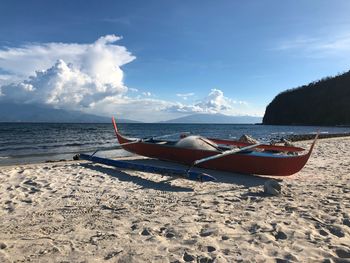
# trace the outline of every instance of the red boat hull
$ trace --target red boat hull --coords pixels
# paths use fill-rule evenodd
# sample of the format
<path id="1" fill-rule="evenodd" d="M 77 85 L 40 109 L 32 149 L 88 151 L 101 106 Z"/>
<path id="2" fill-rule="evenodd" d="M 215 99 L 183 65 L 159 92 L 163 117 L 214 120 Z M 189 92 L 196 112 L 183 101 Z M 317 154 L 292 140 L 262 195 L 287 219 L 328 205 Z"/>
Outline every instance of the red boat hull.
<path id="1" fill-rule="evenodd" d="M 309 159 L 317 138 L 316 137 L 307 154 L 301 155 L 278 155 L 270 153 L 259 152 L 243 153 L 239 153 L 228 155 L 199 164 L 198 167 L 209 169 L 218 170 L 237 173 L 282 176 L 286 176 L 294 174 L 301 170 Z M 130 144 L 125 144 L 134 141 L 125 137 L 119 133 L 114 118 L 113 121 L 115 132 L 119 142 L 125 150 L 136 154 L 152 158 L 180 163 L 188 165 L 192 165 L 194 161 L 218 154 L 218 151 L 214 151 L 190 149 L 147 142 L 138 142 Z"/>

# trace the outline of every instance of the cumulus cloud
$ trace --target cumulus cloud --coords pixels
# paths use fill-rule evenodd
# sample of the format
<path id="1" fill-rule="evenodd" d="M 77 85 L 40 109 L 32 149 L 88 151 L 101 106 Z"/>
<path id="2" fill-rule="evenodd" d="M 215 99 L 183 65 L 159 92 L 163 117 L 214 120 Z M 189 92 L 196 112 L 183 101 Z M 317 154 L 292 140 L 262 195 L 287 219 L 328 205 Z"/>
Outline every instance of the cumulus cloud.
<path id="1" fill-rule="evenodd" d="M 203 99 L 194 104 L 190 105 L 179 103 L 170 106 L 165 109 L 172 112 L 189 113 L 212 113 L 235 114 L 240 114 L 239 111 L 238 105 L 242 106 L 246 106 L 248 102 L 233 100 L 227 97 L 225 97 L 222 91 L 218 89 L 212 89 L 210 93 Z"/>
<path id="2" fill-rule="evenodd" d="M 89 44 L 67 43 L 32 43 L 24 45 L 20 47 L 11 47 L 0 49 L 0 68 L 7 72 L 27 77 L 34 74 L 39 70 L 45 70 L 51 67 L 60 59 L 66 62 L 72 64 L 78 68 L 84 68 L 87 73 L 100 74 L 104 77 L 108 77 L 108 73 L 113 72 L 112 76 L 116 75 L 113 69 L 118 68 L 127 63 L 131 62 L 135 58 L 125 47 L 114 44 L 122 38 L 115 35 L 105 35 L 94 42 Z"/>
<path id="3" fill-rule="evenodd" d="M 2 87 L 2 94 L 9 100 L 17 102 L 43 104 L 47 104 L 59 108 L 79 109 L 81 108 L 88 107 L 91 103 L 99 101 L 108 96 L 124 94 L 128 90 L 122 83 L 104 82 L 93 76 L 87 74 L 76 68 L 71 64 L 66 64 L 63 60 L 59 60 L 54 66 L 44 71 L 37 72 L 27 80 L 19 83 L 6 85 Z"/>
<path id="4" fill-rule="evenodd" d="M 72 109 L 102 115 L 116 115 L 121 117 L 144 121 L 157 121 L 169 119 L 194 113 L 221 113 L 231 115 L 247 112 L 247 103 L 243 101 L 235 101 L 225 96 L 221 90 L 213 88 L 206 97 L 194 103 L 185 103 L 156 99 L 157 95 L 148 91 L 140 91 L 134 88 L 129 88 L 124 84 L 122 66 L 136 59 L 125 47 L 115 44 L 121 38 L 114 35 L 106 35 L 89 44 L 65 43 L 32 43 L 17 47 L 0 49 L 0 100 L 32 104 L 43 104 L 57 108 Z M 194 95 L 194 93 L 180 93 L 176 96 L 185 100 Z"/>
<path id="5" fill-rule="evenodd" d="M 2 99 L 6 99 L 19 102 L 30 103 L 41 103 L 61 107 L 78 109 L 86 107 L 101 100 L 109 96 L 119 96 L 127 92 L 127 88 L 123 82 L 123 72 L 120 67 L 136 58 L 125 49 L 127 48 L 113 44 L 121 38 L 114 35 L 108 35 L 100 38 L 92 44 L 73 44 L 57 43 L 29 44 L 19 48 L 8 48 L 0 51 L 0 68 L 5 71 L 12 73 L 14 79 L 24 77 L 22 81 L 1 86 Z"/>

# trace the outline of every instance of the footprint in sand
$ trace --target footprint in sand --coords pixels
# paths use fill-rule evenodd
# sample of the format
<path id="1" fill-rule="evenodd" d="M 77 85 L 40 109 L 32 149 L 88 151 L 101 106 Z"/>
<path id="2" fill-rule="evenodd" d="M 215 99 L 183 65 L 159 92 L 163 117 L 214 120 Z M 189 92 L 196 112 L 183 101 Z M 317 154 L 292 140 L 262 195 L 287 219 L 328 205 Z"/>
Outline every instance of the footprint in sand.
<path id="1" fill-rule="evenodd" d="M 349 227 L 350 227 L 350 219 L 348 218 L 344 218 L 342 222 L 343 222 L 343 225 L 345 225 Z"/>
<path id="2" fill-rule="evenodd" d="M 161 227 L 159 231 L 159 235 L 160 234 L 164 236 L 169 239 L 171 239 L 175 238 L 179 236 L 173 228 Z"/>
<path id="3" fill-rule="evenodd" d="M 321 228 L 319 230 L 319 234 L 323 236 L 328 236 L 329 235 L 328 232 Z"/>
<path id="4" fill-rule="evenodd" d="M 345 236 L 344 230 L 339 226 L 335 225 L 331 225 L 327 227 L 330 233 L 340 238 Z"/>
<path id="5" fill-rule="evenodd" d="M 132 232 L 133 231 L 137 229 L 138 229 L 138 225 L 137 224 L 133 224 L 131 227 Z"/>
<path id="6" fill-rule="evenodd" d="M 186 251 L 185 252 L 183 256 L 183 260 L 186 262 L 191 262 L 195 260 L 195 256 L 194 256 L 190 254 Z"/>
<path id="7" fill-rule="evenodd" d="M 150 236 L 152 234 L 150 230 L 151 229 L 146 228 L 145 227 L 141 233 L 141 235 L 146 236 Z"/>
<path id="8" fill-rule="evenodd" d="M 109 234 L 98 232 L 97 231 L 96 235 L 91 236 L 89 242 L 94 245 L 98 245 L 99 242 L 105 240 L 113 240 L 117 238 L 118 237 L 114 234 Z"/>
<path id="9" fill-rule="evenodd" d="M 33 201 L 31 200 L 33 199 L 27 198 L 27 195 L 24 196 L 26 197 L 20 200 L 20 201 L 27 204 L 32 204 Z"/>
<path id="10" fill-rule="evenodd" d="M 31 187 L 29 192 L 27 193 L 32 194 L 34 194 L 41 191 L 41 190 L 35 187 Z"/>
<path id="11" fill-rule="evenodd" d="M 204 256 L 201 256 L 197 258 L 197 262 L 202 263 L 213 263 L 214 261 L 215 260 Z M 218 262 L 220 262 L 219 260 Z"/>
<path id="12" fill-rule="evenodd" d="M 350 258 L 350 249 L 346 247 L 342 246 L 339 246 L 335 247 L 335 252 L 339 258 L 345 259 L 346 258 Z"/>
<path id="13" fill-rule="evenodd" d="M 8 191 L 13 191 L 13 189 L 14 191 L 13 186 L 10 186 L 5 189 Z"/>
<path id="14" fill-rule="evenodd" d="M 171 239 L 176 237 L 175 233 L 171 232 L 167 232 L 165 236 L 166 238 Z"/>
<path id="15" fill-rule="evenodd" d="M 291 262 L 285 259 L 277 258 L 275 259 L 276 263 L 288 263 Z"/>
<path id="16" fill-rule="evenodd" d="M 7 211 L 8 213 L 12 213 L 15 209 L 15 204 L 17 204 L 11 201 L 12 200 L 9 200 L 5 201 L 5 207 L 3 209 Z"/>
<path id="17" fill-rule="evenodd" d="M 200 233 L 201 238 L 202 237 L 205 237 L 213 235 L 217 235 L 218 231 L 216 228 L 203 228 Z"/>
<path id="18" fill-rule="evenodd" d="M 210 253 L 216 251 L 216 248 L 212 246 L 207 246 L 207 251 Z"/>
<path id="19" fill-rule="evenodd" d="M 25 180 L 21 185 L 22 191 L 28 192 L 28 194 L 34 194 L 41 191 L 40 188 L 41 190 L 42 185 L 39 183 L 38 183 L 31 179 L 27 179 L 29 180 Z"/>
<path id="20" fill-rule="evenodd" d="M 278 231 L 275 236 L 275 239 L 278 240 L 283 240 L 287 239 L 287 235 L 282 231 Z"/>

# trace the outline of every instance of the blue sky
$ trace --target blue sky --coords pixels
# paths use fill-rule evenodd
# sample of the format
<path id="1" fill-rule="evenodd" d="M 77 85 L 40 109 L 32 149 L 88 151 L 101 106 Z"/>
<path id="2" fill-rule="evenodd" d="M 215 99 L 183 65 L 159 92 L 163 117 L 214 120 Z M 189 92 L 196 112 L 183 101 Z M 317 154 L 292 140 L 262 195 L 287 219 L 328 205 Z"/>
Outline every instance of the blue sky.
<path id="1" fill-rule="evenodd" d="M 276 0 L 260 1 L 159 1 L 2 1 L 0 5 L 0 81 L 3 100 L 8 99 L 36 103 L 45 103 L 57 107 L 64 107 L 102 114 L 120 112 L 125 117 L 147 121 L 156 121 L 198 112 L 221 113 L 235 115 L 263 115 L 266 105 L 280 92 L 328 76 L 350 70 L 350 1 L 280 1 Z M 106 40 L 103 44 L 106 49 L 111 48 L 105 60 L 99 61 L 98 47 L 94 48 L 95 55 L 92 59 L 90 55 L 79 56 L 87 46 L 103 37 L 112 35 L 116 38 Z M 45 80 L 57 79 L 64 71 L 69 77 L 60 80 L 50 89 L 45 89 L 46 98 L 39 95 L 39 85 L 46 85 Z M 106 75 L 101 77 L 102 71 L 112 73 L 101 65 L 110 63 L 122 73 L 112 80 Z M 72 78 L 75 86 L 83 80 L 85 86 L 73 93 L 75 104 L 69 100 Z M 58 85 L 68 87 L 60 96 L 53 98 L 53 89 L 56 95 Z M 57 44 L 47 49 L 46 58 L 38 50 L 48 43 Z M 46 70 L 46 74 L 30 79 L 36 70 Z M 92 62 L 88 69 L 82 63 L 87 60 Z M 84 90 L 89 98 L 77 96 Z M 58 50 L 67 50 L 60 58 Z M 17 55 L 19 51 L 26 53 L 25 57 Z M 115 66 L 111 61 L 121 58 Z M 105 107 L 106 102 L 116 106 Z M 61 58 L 62 63 L 56 63 Z"/>

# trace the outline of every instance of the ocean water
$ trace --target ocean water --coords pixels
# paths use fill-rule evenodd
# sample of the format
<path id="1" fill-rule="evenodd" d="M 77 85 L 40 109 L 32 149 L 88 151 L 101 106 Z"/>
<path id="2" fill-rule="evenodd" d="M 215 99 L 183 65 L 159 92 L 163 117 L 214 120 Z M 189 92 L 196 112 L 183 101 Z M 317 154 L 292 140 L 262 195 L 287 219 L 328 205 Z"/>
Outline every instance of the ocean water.
<path id="1" fill-rule="evenodd" d="M 62 159 L 71 160 L 75 154 L 83 152 L 92 152 L 98 149 L 100 150 L 99 155 L 107 157 L 128 156 L 130 154 L 121 149 L 115 149 L 118 144 L 117 140 L 115 136 L 112 124 L 74 124 L 40 123 L 0 123 L 0 165 L 5 165 L 42 162 L 50 160 L 60 160 Z M 154 136 L 158 136 L 183 132 L 189 132 L 209 137 L 233 139 L 239 138 L 243 134 L 248 134 L 259 140 L 266 141 L 273 139 L 277 139 L 292 134 L 304 134 L 315 133 L 319 131 L 323 133 L 337 133 L 350 132 L 350 128 L 342 127 L 288 126 L 252 125 L 228 124 L 118 124 L 119 130 L 126 136 L 140 138 Z M 168 140 L 178 140 L 179 134 L 165 138 Z"/>

